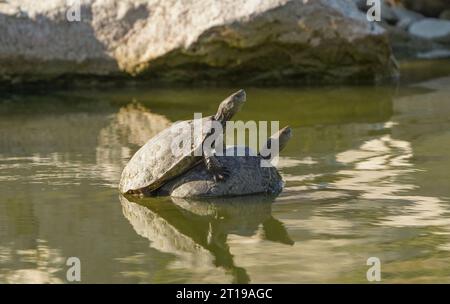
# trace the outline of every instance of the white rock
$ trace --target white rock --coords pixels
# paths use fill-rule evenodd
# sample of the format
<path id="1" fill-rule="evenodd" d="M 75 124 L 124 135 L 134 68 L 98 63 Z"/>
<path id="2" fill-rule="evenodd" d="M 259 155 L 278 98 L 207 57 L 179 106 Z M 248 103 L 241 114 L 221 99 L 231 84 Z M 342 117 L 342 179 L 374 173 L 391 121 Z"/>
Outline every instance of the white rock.
<path id="1" fill-rule="evenodd" d="M 357 9 L 351 0 L 317 0 L 313 1 L 281 0 L 108 0 L 81 0 L 81 22 L 69 22 L 66 17 L 68 7 L 65 0 L 36 1 L 32 0 L 11 0 L 0 5 L 0 80 L 18 78 L 22 80 L 52 78 L 62 75 L 144 75 L 151 79 L 171 81 L 197 79 L 217 81 L 231 80 L 260 81 L 279 81 L 285 79 L 339 81 L 347 79 L 376 79 L 395 74 L 396 69 L 392 62 L 392 56 L 387 36 L 381 27 L 366 20 L 366 16 Z"/>
<path id="2" fill-rule="evenodd" d="M 437 19 L 431 18 L 427 18 L 414 23 L 410 26 L 409 31 L 412 35 L 414 35 L 418 37 L 441 42 L 445 42 L 450 43 L 450 21 L 446 20 Z"/>

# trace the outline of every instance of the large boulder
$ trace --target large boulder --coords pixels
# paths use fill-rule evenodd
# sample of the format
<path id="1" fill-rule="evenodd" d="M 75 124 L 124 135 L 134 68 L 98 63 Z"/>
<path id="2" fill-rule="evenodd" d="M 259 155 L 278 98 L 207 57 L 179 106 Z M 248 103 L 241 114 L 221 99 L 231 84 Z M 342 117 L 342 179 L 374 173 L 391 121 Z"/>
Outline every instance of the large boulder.
<path id="1" fill-rule="evenodd" d="M 68 8 L 66 0 L 33 1 L 29 0 L 11 0 L 0 3 L 0 80 L 15 82 L 49 79 L 61 76 L 70 80 L 72 75 L 120 77 L 131 75 L 160 82 L 165 81 L 203 80 L 217 82 L 237 81 L 270 83 L 291 81 L 300 82 L 312 81 L 339 82 L 350 80 L 375 80 L 396 75 L 396 67 L 385 31 L 375 23 L 368 22 L 365 15 L 359 11 L 351 0 L 325 0 L 307 1 L 285 0 L 259 0 L 251 1 L 231 0 L 188 1 L 164 0 L 81 0 L 81 21 L 68 22 L 66 15 Z"/>

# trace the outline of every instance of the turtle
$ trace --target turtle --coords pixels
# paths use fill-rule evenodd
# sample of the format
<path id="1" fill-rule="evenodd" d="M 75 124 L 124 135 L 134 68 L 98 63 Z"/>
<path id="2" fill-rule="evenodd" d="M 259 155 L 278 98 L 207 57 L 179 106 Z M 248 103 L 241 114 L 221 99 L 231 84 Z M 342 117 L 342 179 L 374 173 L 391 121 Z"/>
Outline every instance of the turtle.
<path id="1" fill-rule="evenodd" d="M 170 180 L 186 172 L 200 162 L 204 161 L 205 167 L 214 180 L 218 182 L 226 179 L 229 175 L 229 170 L 219 162 L 213 152 L 215 140 L 208 149 L 205 140 L 221 134 L 215 134 L 214 121 L 222 126 L 222 136 L 225 129 L 225 125 L 241 108 L 246 100 L 246 92 L 242 89 L 231 95 L 221 102 L 215 115 L 197 119 L 177 122 L 162 131 L 145 143 L 132 157 L 123 170 L 119 184 L 119 189 L 122 194 L 126 194 L 142 196 L 152 196 L 158 188 Z M 202 132 L 195 132 L 195 127 L 200 127 Z"/>
<path id="2" fill-rule="evenodd" d="M 218 156 L 218 161 L 229 169 L 231 174 L 228 179 L 220 183 L 216 182 L 208 173 L 207 169 L 202 163 L 196 166 L 184 174 L 163 185 L 158 191 L 158 195 L 169 195 L 176 198 L 216 197 L 235 196 L 254 194 L 262 194 L 277 195 L 282 191 L 283 185 L 283 180 L 276 168 L 270 165 L 268 160 L 276 155 L 263 156 L 260 154 L 252 153 L 251 149 L 247 147 L 232 146 L 226 149 L 224 156 Z M 284 149 L 292 134 L 292 129 L 288 126 L 282 129 L 271 137 L 267 142 L 266 147 L 270 148 L 276 140 L 279 146 L 278 152 Z M 236 153 L 244 148 L 244 156 L 230 156 L 229 151 L 237 155 Z M 262 166 L 262 161 L 267 161 L 266 166 Z"/>

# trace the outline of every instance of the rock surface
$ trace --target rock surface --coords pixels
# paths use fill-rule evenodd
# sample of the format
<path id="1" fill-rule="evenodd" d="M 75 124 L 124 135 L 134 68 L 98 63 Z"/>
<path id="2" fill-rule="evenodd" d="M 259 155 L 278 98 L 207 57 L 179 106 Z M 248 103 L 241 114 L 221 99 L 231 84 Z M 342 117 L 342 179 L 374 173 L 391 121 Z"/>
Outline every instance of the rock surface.
<path id="1" fill-rule="evenodd" d="M 418 13 L 411 11 L 408 10 L 402 7 L 397 6 L 392 8 L 393 11 L 397 17 L 398 21 L 397 26 L 404 29 L 408 29 L 411 24 L 420 20 L 424 19 L 424 16 Z"/>
<path id="2" fill-rule="evenodd" d="M 425 39 L 431 40 L 447 44 L 450 44 L 450 21 L 446 20 L 437 19 L 431 18 L 427 18 L 414 23 L 410 26 L 409 31 L 412 35 Z"/>
<path id="3" fill-rule="evenodd" d="M 381 16 L 381 22 L 378 23 L 387 31 L 392 48 L 396 58 L 401 60 L 414 58 L 429 59 L 447 58 L 450 51 L 448 47 L 448 22 L 445 18 L 445 11 L 435 14 L 442 15 L 443 19 L 427 18 L 422 14 L 407 8 L 416 9 L 421 12 L 425 4 L 414 5 L 407 1 L 393 0 L 380 0 Z M 366 13 L 371 6 L 364 0 L 353 0 L 362 13 Z M 430 1 L 427 5 L 437 7 L 441 10 L 445 7 L 439 6 L 437 1 Z M 424 13 L 428 13 L 426 9 Z"/>
<path id="4" fill-rule="evenodd" d="M 402 2 L 405 6 L 407 8 L 421 13 L 427 16 L 434 17 L 438 17 L 439 15 L 443 10 L 450 9 L 450 1 L 446 0 L 402 0 Z"/>
<path id="5" fill-rule="evenodd" d="M 55 78 L 60 76 L 87 75 L 115 77 L 134 75 L 160 82 L 169 81 L 202 80 L 216 82 L 235 81 L 258 82 L 312 81 L 339 82 L 349 80 L 375 80 L 397 74 L 386 32 L 377 24 L 368 22 L 364 14 L 359 11 L 351 0 L 325 0 L 307 1 L 285 0 L 255 0 L 243 2 L 239 0 L 216 1 L 134 0 L 80 0 L 80 21 L 69 22 L 66 17 L 68 7 L 65 0 L 34 1 L 30 0 L 11 0 L 0 3 L 0 80 L 12 83 Z"/>

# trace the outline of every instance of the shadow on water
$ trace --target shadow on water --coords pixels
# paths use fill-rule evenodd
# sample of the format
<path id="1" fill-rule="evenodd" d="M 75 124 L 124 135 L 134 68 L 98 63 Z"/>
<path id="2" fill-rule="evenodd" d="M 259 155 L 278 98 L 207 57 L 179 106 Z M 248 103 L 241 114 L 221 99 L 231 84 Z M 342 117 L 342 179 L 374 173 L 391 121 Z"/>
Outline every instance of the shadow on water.
<path id="1" fill-rule="evenodd" d="M 207 253 L 213 257 L 214 266 L 223 268 L 232 278 L 232 283 L 249 283 L 251 279 L 245 269 L 236 265 L 227 242 L 228 235 L 232 234 L 250 237 L 256 235 L 262 239 L 293 246 L 294 242 L 289 236 L 283 224 L 271 215 L 272 198 L 256 196 L 250 196 L 243 198 L 238 202 L 228 199 L 218 199 L 203 201 L 197 201 L 169 198 L 165 201 L 150 199 L 137 199 L 120 195 L 123 213 L 138 234 L 148 239 L 151 246 L 158 250 L 178 256 L 190 256 L 190 262 L 204 261 L 205 257 L 199 257 Z"/>

